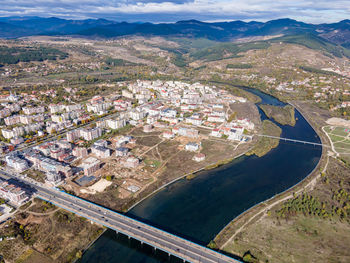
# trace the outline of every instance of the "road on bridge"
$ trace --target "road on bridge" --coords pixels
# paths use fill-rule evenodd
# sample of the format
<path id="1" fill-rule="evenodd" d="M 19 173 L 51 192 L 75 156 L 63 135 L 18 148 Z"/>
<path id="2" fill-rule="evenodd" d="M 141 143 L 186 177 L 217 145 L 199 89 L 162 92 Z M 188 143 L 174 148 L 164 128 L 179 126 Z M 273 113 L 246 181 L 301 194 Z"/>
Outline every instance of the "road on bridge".
<path id="1" fill-rule="evenodd" d="M 15 174 L 1 170 L 1 173 L 5 176 L 26 184 L 37 191 L 36 194 L 39 198 L 50 202 L 60 207 L 121 233 L 166 252 L 189 262 L 215 263 L 231 263 L 239 261 L 200 245 L 194 243 L 149 225 L 123 215 L 95 204 L 55 189 L 46 187 L 39 183 L 23 179 Z"/>

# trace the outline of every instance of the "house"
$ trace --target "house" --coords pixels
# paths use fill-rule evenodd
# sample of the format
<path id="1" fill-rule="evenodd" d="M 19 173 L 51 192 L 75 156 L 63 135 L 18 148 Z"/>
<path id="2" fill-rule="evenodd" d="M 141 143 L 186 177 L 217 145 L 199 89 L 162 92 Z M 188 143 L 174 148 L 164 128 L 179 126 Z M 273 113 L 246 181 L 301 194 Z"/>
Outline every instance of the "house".
<path id="1" fill-rule="evenodd" d="M 164 131 L 162 135 L 163 137 L 167 139 L 171 139 L 174 138 L 175 135 L 174 134 L 172 131 Z"/>
<path id="2" fill-rule="evenodd" d="M 190 142 L 185 145 L 185 150 L 190 151 L 194 151 L 192 152 L 199 150 L 199 146 L 200 148 L 199 144 L 198 144 L 194 142 Z"/>
<path id="3" fill-rule="evenodd" d="M 210 122 L 225 122 L 225 117 L 221 116 L 211 115 L 209 115 L 207 120 Z"/>
<path id="4" fill-rule="evenodd" d="M 210 136 L 216 137 L 220 138 L 222 136 L 220 132 L 220 129 L 216 128 L 217 129 L 213 129 L 211 132 Z"/>
<path id="5" fill-rule="evenodd" d="M 149 125 L 144 125 L 143 130 L 143 132 L 147 133 L 152 132 L 153 127 L 151 126 L 153 125 L 151 125 L 147 124 Z"/>
<path id="6" fill-rule="evenodd" d="M 197 153 L 199 154 L 194 155 L 193 160 L 197 162 L 199 162 L 204 161 L 206 157 L 205 154 L 201 153 Z"/>

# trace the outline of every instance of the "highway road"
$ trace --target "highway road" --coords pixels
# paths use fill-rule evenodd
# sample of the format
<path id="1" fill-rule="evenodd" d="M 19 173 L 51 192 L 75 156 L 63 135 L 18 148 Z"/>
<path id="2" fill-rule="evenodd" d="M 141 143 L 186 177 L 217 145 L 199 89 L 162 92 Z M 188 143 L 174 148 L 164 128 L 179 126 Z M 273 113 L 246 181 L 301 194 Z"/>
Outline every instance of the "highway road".
<path id="1" fill-rule="evenodd" d="M 32 188 L 36 190 L 37 197 L 50 202 L 62 208 L 93 221 L 104 226 L 138 240 L 168 253 L 189 262 L 218 263 L 224 263 L 241 262 L 227 256 L 174 235 L 116 212 L 79 198 L 60 191 L 56 189 L 47 187 L 37 182 L 30 181 L 30 179 L 25 179 L 20 177 L 16 174 L 0 170 L 0 173 L 4 176 L 19 181 L 28 185 Z"/>

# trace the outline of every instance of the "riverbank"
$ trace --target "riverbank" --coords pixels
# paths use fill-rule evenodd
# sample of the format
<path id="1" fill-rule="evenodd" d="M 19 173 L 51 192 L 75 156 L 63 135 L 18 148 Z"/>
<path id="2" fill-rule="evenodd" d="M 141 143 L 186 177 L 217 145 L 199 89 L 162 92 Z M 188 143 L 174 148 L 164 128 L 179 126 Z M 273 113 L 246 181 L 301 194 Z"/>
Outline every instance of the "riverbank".
<path id="1" fill-rule="evenodd" d="M 265 155 L 273 149 L 279 146 L 279 139 L 274 138 L 264 137 L 260 136 L 259 140 L 251 150 L 246 153 L 247 157 L 254 154 L 259 157 L 261 157 Z M 282 129 L 278 126 L 272 122 L 268 120 L 264 120 L 262 123 L 262 134 L 276 137 L 280 137 L 282 132 Z"/>
<path id="2" fill-rule="evenodd" d="M 321 171 L 325 171 L 328 163 L 328 157 L 326 153 L 326 150 L 323 146 L 322 155 L 317 165 L 309 175 L 300 182 L 281 193 L 274 196 L 269 199 L 254 206 L 234 219 L 224 228 L 219 233 L 215 238 L 214 241 L 218 249 L 224 250 L 242 256 L 242 251 L 236 251 L 232 250 L 232 246 L 228 248 L 229 244 L 233 242 L 247 227 L 251 226 L 263 217 L 270 213 L 271 208 L 284 201 L 293 197 L 297 193 L 311 190 L 315 186 L 321 175 Z M 290 104 L 294 106 L 319 136 L 323 144 L 328 144 L 328 138 L 322 133 L 319 120 L 316 122 L 314 118 L 309 113 L 302 110 L 299 106 L 297 102 L 291 102 Z"/>
<path id="3" fill-rule="evenodd" d="M 296 122 L 294 109 L 291 105 L 287 105 L 283 107 L 270 105 L 260 104 L 259 107 L 261 108 L 268 118 L 272 118 L 278 123 L 282 125 L 286 125 L 295 126 Z"/>
<path id="4" fill-rule="evenodd" d="M 199 244 L 208 244 L 223 227 L 248 208 L 282 191 L 299 182 L 313 170 L 317 164 L 321 155 L 321 149 L 306 147 L 299 144 L 295 146 L 281 141 L 280 146 L 263 157 L 251 156 L 244 157 L 220 168 L 209 171 L 204 171 L 197 177 L 191 180 L 178 180 L 135 206 L 127 214 L 153 224 L 171 233 L 175 233 Z M 130 246 L 119 237 L 109 231 L 95 244 L 93 249 L 89 250 L 81 262 L 90 262 L 104 256 L 106 262 L 114 262 L 111 255 L 117 252 L 123 258 L 127 258 L 129 262 L 153 262 L 154 256 L 148 252 L 141 254 L 140 250 Z M 284 135 L 291 138 L 303 138 L 312 141 L 317 136 L 312 128 L 297 111 L 296 113 L 298 121 L 295 127 L 286 126 L 282 127 Z M 265 104 L 279 105 L 284 106 L 285 104 L 272 97 L 256 91 L 257 95 L 261 96 Z M 219 143 L 214 142 L 206 146 L 213 147 Z M 106 254 L 106 244 L 110 251 Z"/>
<path id="5" fill-rule="evenodd" d="M 127 211 L 129 211 L 145 200 L 154 195 L 163 189 L 176 182 L 190 176 L 189 180 L 196 178 L 200 172 L 205 171 L 207 171 L 215 169 L 223 165 L 228 164 L 236 159 L 237 159 L 242 156 L 246 155 L 247 152 L 251 151 L 251 149 L 255 146 L 253 145 L 248 149 L 229 159 L 226 159 L 223 161 L 216 162 L 205 166 L 201 168 L 191 172 L 185 174 L 177 178 L 176 178 L 169 182 L 161 186 L 146 196 L 139 200 L 131 206 L 127 208 Z"/>

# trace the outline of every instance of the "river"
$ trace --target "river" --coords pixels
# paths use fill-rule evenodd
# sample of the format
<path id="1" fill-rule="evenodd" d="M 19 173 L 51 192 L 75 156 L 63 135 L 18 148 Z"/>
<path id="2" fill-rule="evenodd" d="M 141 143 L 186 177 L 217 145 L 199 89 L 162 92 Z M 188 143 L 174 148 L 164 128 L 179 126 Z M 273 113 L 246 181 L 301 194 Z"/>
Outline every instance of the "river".
<path id="1" fill-rule="evenodd" d="M 297 143 L 280 141 L 280 145 L 261 158 L 254 156 L 243 156 L 226 165 L 213 170 L 200 172 L 198 176 L 191 180 L 182 179 L 168 186 L 139 204 L 127 213 L 130 216 L 201 244 L 205 245 L 211 241 L 231 220 L 252 206 L 273 196 L 289 188 L 302 180 L 315 168 L 321 156 L 322 151 L 321 147 Z M 123 262 L 128 263 L 183 262 L 160 251 L 155 251 L 147 245 L 142 245 L 137 241 L 108 230 L 88 249 L 79 262 L 84 263 L 92 263 L 101 262 L 106 263 Z M 282 126 L 282 137 L 290 138 L 320 143 L 320 139 L 313 129 L 300 113 L 296 111 L 297 122 L 295 126 Z M 248 90 L 263 99 L 261 103 L 282 106 L 286 104 L 273 97 L 256 90 L 250 89 Z M 266 119 L 264 113 L 260 111 L 262 119 Z"/>

